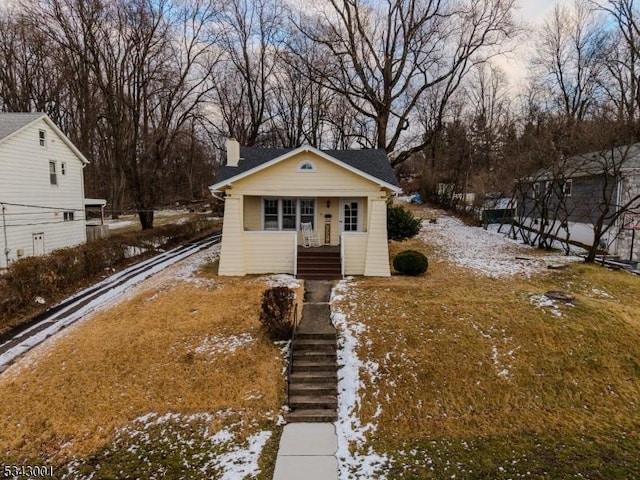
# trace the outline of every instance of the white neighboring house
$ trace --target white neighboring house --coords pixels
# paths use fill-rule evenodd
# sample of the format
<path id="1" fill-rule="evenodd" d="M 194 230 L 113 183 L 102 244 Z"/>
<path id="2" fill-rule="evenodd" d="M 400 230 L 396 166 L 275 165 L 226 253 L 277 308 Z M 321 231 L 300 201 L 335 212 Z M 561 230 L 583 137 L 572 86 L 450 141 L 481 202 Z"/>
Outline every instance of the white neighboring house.
<path id="1" fill-rule="evenodd" d="M 83 169 L 89 162 L 71 142 L 44 113 L 0 113 L 0 269 L 21 258 L 34 255 L 44 255 L 56 249 L 73 246 L 86 242 Z"/>

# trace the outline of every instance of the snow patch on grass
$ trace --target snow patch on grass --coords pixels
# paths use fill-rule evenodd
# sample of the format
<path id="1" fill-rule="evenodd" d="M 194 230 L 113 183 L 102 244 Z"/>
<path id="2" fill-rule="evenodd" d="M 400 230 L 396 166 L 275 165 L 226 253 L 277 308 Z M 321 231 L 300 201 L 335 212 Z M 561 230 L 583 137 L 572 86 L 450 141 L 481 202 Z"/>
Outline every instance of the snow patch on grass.
<path id="1" fill-rule="evenodd" d="M 520 274 L 530 276 L 545 269 L 551 264 L 561 264 L 576 261 L 582 261 L 581 257 L 569 257 L 562 255 L 553 255 L 537 256 L 530 258 L 516 258 L 533 252 L 533 247 L 522 244 L 515 240 L 509 238 L 504 234 L 465 225 L 461 220 L 448 216 L 444 216 L 437 219 L 435 224 L 423 220 L 421 231 L 419 235 L 422 240 L 436 245 L 456 265 L 472 269 L 478 274 L 495 278 L 506 277 Z"/>
<path id="2" fill-rule="evenodd" d="M 212 280 L 199 277 L 195 274 L 205 265 L 214 261 L 219 257 L 221 247 L 219 243 L 207 249 L 197 253 L 191 256 L 188 261 L 182 262 L 178 265 L 175 271 L 175 278 L 180 281 L 189 282 L 197 284 L 209 284 L 216 283 Z"/>
<path id="3" fill-rule="evenodd" d="M 563 314 L 559 308 L 558 303 L 554 300 L 550 298 L 545 295 L 530 295 L 530 303 L 536 307 L 544 310 L 550 312 L 553 316 L 558 317 L 563 317 Z"/>
<path id="4" fill-rule="evenodd" d="M 249 334 L 245 333 L 246 334 L 227 336 L 207 336 L 195 350 L 196 353 L 201 354 L 212 355 L 224 353 L 234 353 L 239 348 L 248 345 L 256 340 Z"/>
<path id="5" fill-rule="evenodd" d="M 173 459 L 179 456 L 184 472 L 191 470 L 194 474 L 194 478 L 214 478 L 224 480 L 234 480 L 248 477 L 253 478 L 260 473 L 258 462 L 265 444 L 272 435 L 272 431 L 260 431 L 247 437 L 245 441 L 239 439 L 236 432 L 241 431 L 242 421 L 231 424 L 216 432 L 210 432 L 209 427 L 215 416 L 210 413 L 181 414 L 175 413 L 159 414 L 152 412 L 135 419 L 128 425 L 116 431 L 116 438 L 113 444 L 102 453 L 103 461 L 116 458 L 129 463 L 128 468 L 134 468 L 138 474 L 145 478 L 154 479 L 166 478 L 171 471 L 165 471 L 157 459 L 166 457 Z M 77 459 L 69 463 L 62 478 L 69 479 L 85 478 L 87 479 L 100 478 L 103 473 L 100 461 L 95 465 L 92 472 L 87 472 L 87 464 Z M 234 413 L 229 411 L 216 412 L 216 417 L 228 417 Z M 149 467 L 152 471 L 140 471 L 143 465 Z"/>
<path id="6" fill-rule="evenodd" d="M 271 287 L 287 287 L 293 289 L 299 288 L 301 284 L 299 279 L 296 279 L 294 276 L 286 274 L 270 275 L 266 280 L 267 284 Z"/>
<path id="7" fill-rule="evenodd" d="M 384 470 L 389 463 L 388 457 L 377 453 L 370 447 L 366 449 L 366 433 L 375 433 L 377 426 L 373 423 L 362 424 L 358 414 L 361 404 L 360 391 L 363 387 L 361 373 L 368 373 L 374 386 L 377 376 L 378 364 L 371 361 L 364 361 L 358 358 L 357 349 L 367 328 L 363 323 L 350 321 L 345 313 L 336 308 L 336 302 L 343 299 L 349 288 L 348 280 L 342 280 L 331 292 L 332 320 L 339 332 L 337 361 L 339 366 L 338 377 L 338 420 L 336 424 L 338 443 L 337 454 L 339 474 L 339 479 L 385 479 Z M 382 413 L 379 407 L 375 417 Z"/>

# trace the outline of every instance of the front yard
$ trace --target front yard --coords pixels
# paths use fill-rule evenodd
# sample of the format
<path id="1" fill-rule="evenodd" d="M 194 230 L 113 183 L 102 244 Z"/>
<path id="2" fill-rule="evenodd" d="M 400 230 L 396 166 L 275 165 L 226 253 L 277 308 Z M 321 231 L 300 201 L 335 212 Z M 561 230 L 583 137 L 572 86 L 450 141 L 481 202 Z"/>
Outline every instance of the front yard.
<path id="1" fill-rule="evenodd" d="M 391 245 L 391 255 L 408 248 L 423 251 L 431 262 L 426 276 L 352 279 L 341 281 L 333 292 L 334 319 L 340 332 L 339 462 L 341 479 L 640 478 L 640 318 L 639 277 L 524 248 L 499 236 L 442 216 L 434 223 L 425 223 L 419 238 Z M 218 277 L 213 252 L 203 252 L 136 287 L 115 307 L 101 311 L 28 354 L 0 376 L 0 458 L 3 464 L 54 465 L 55 478 L 160 478 L 211 479 L 271 478 L 281 430 L 279 420 L 285 397 L 283 349 L 263 336 L 258 321 L 261 295 L 271 282 L 292 282 L 285 277 Z M 550 290 L 565 291 L 576 298 L 571 305 L 553 301 L 543 295 Z M 549 270 L 546 265 L 568 263 L 565 269 Z M 435 218 L 442 213 L 424 211 L 425 218 Z"/>
<path id="2" fill-rule="evenodd" d="M 4 464 L 54 465 L 55 478 L 245 478 L 270 478 L 280 434 L 277 426 L 285 396 L 284 359 L 280 348 L 263 336 L 258 319 L 262 291 L 279 278 L 218 278 L 205 263 L 211 259 L 200 253 L 203 270 L 196 274 L 199 264 L 191 261 L 170 268 L 130 294 L 129 298 L 112 308 L 99 312 L 23 358 L 0 376 L 0 457 Z"/>
<path id="3" fill-rule="evenodd" d="M 546 270 L 546 264 L 568 261 L 522 248 L 482 230 L 443 218 L 423 228 L 422 239 L 392 245 L 392 254 L 409 247 L 424 252 L 431 261 L 427 276 L 416 278 L 363 279 L 343 281 L 334 302 L 335 318 L 360 361 L 360 389 L 350 405 L 342 395 L 339 429 L 342 433 L 339 460 L 342 466 L 341 478 L 506 478 L 640 478 L 640 414 L 640 324 L 639 277 L 573 261 L 565 270 Z M 577 297 L 571 305 L 552 301 L 543 294 L 551 290 L 561 290 Z M 354 390 L 343 381 L 340 388 Z M 464 249 L 465 237 L 471 240 Z M 347 370 L 352 360 L 345 360 Z"/>

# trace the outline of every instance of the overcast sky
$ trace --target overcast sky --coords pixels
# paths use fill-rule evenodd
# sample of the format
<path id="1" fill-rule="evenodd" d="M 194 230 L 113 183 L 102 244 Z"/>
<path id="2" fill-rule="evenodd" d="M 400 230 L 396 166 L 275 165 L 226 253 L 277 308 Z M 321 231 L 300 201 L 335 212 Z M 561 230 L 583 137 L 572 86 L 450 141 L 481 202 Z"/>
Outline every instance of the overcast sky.
<path id="1" fill-rule="evenodd" d="M 572 0 L 519 0 L 520 7 L 516 12 L 516 18 L 526 23 L 528 27 L 534 28 L 540 26 L 545 18 L 553 9 L 556 4 L 569 4 Z M 525 42 L 517 47 L 516 51 L 505 58 L 499 59 L 496 63 L 504 69 L 510 80 L 512 87 L 517 89 L 519 83 L 525 81 L 527 70 L 527 57 L 531 54 L 529 42 Z M 535 38 L 531 33 L 527 33 L 524 38 L 529 39 Z"/>

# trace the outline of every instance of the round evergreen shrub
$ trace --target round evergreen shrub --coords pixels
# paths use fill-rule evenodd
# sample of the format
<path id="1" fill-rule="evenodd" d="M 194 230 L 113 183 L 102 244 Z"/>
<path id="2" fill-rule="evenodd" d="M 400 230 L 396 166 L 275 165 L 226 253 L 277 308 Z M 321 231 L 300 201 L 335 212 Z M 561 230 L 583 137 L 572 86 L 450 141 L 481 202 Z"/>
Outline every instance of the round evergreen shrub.
<path id="1" fill-rule="evenodd" d="M 428 267 L 428 262 L 427 257 L 420 252 L 412 250 L 405 250 L 396 255 L 393 261 L 393 266 L 395 270 L 402 274 L 414 276 L 420 275 L 426 272 Z"/>
<path id="2" fill-rule="evenodd" d="M 421 227 L 421 220 L 414 217 L 412 213 L 401 206 L 396 206 L 390 205 L 387 209 L 387 223 L 388 239 L 400 241 L 411 238 L 417 235 Z"/>

